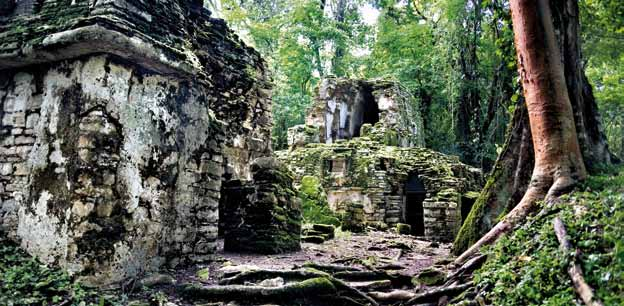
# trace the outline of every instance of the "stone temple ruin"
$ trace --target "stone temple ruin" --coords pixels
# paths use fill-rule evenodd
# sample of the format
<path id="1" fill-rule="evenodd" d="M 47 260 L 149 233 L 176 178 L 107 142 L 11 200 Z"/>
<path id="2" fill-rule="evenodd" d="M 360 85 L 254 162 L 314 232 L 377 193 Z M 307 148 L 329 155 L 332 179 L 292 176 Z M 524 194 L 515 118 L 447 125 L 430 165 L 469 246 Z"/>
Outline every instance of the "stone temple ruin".
<path id="1" fill-rule="evenodd" d="M 213 259 L 220 233 L 227 251 L 274 253 L 299 249 L 302 216 L 293 185 L 305 175 L 321 176 L 333 210 L 350 212 L 351 221 L 383 227 L 401 223 L 410 223 L 414 234 L 448 241 L 456 231 L 481 180 L 478 172 L 447 156 L 423 148 L 423 130 L 413 99 L 393 83 L 328 79 L 322 84 L 318 101 L 312 109 L 306 125 L 293 128 L 289 134 L 291 150 L 280 153 L 283 163 L 271 157 L 271 82 L 260 54 L 244 45 L 220 19 L 212 18 L 200 0 L 22 0 L 0 0 L 0 231 L 45 263 L 61 266 L 90 285 L 105 286 L 114 285 L 165 266 L 174 267 Z"/>
<path id="2" fill-rule="evenodd" d="M 350 222 L 380 228 L 387 228 L 401 223 L 410 225 L 412 234 L 439 241 L 451 241 L 470 210 L 482 183 L 482 177 L 479 170 L 460 163 L 458 158 L 442 154 L 422 147 L 423 141 L 422 124 L 419 120 L 415 101 L 396 84 L 384 81 L 358 81 L 338 79 L 327 79 L 320 85 L 318 99 L 311 108 L 305 124 L 291 128 L 288 137 L 291 148 L 277 153 L 280 159 L 284 161 L 295 174 L 297 183 L 306 175 L 320 178 L 328 198 L 330 208 L 348 218 Z"/>
<path id="3" fill-rule="evenodd" d="M 102 1 L 70 0 L 14 1 L 1 0 L 0 13 L 0 230 L 44 262 L 59 265 L 93 285 L 110 285 L 165 265 L 173 266 L 210 259 L 216 248 L 222 182 L 255 180 L 260 186 L 257 193 L 270 208 L 295 209 L 289 219 L 294 248 L 299 244 L 296 204 L 261 187 L 269 184 L 261 180 L 282 174 L 276 162 L 263 162 L 254 173 L 250 166 L 253 160 L 271 155 L 271 87 L 264 63 L 257 52 L 245 46 L 220 19 L 214 19 L 199 0 L 106 0 Z M 277 184 L 281 192 L 288 192 L 290 187 Z"/>
<path id="4" fill-rule="evenodd" d="M 401 89 L 397 83 L 384 81 L 349 80 L 333 78 L 329 78 L 322 81 L 319 87 L 317 102 L 309 109 L 306 124 L 291 128 L 288 135 L 288 142 L 290 147 L 300 147 L 308 143 L 325 143 L 330 144 L 342 139 L 350 139 L 361 136 L 362 126 L 366 134 L 386 138 L 383 142 L 400 147 L 424 146 L 424 134 L 422 120 L 411 98 L 407 92 Z"/>

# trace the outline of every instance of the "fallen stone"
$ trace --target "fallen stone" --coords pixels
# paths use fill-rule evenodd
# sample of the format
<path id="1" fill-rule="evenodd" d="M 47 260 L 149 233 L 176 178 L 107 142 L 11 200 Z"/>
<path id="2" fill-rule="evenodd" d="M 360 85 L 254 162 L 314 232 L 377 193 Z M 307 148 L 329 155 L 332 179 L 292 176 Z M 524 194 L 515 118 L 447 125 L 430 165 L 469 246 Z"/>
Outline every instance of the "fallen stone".
<path id="1" fill-rule="evenodd" d="M 314 224 L 312 228 L 314 230 L 327 235 L 331 238 L 329 239 L 333 239 L 335 235 L 335 226 L 331 225 L 321 224 Z"/>
<path id="2" fill-rule="evenodd" d="M 397 223 L 395 229 L 398 234 L 407 235 L 411 234 L 411 226 L 407 224 L 401 223 Z"/>
<path id="3" fill-rule="evenodd" d="M 438 285 L 442 284 L 446 278 L 446 273 L 438 269 L 434 268 L 427 268 L 419 273 L 418 275 L 413 278 L 413 283 L 416 285 L 420 284 L 429 286 Z"/>
<path id="4" fill-rule="evenodd" d="M 325 242 L 325 238 L 321 236 L 305 236 L 301 237 L 301 239 L 302 243 L 303 242 L 319 244 Z"/>
<path id="5" fill-rule="evenodd" d="M 162 285 L 171 285 L 175 283 L 175 279 L 171 276 L 166 274 L 153 274 L 151 275 L 146 277 L 140 280 L 140 284 L 145 287 L 152 287 Z"/>

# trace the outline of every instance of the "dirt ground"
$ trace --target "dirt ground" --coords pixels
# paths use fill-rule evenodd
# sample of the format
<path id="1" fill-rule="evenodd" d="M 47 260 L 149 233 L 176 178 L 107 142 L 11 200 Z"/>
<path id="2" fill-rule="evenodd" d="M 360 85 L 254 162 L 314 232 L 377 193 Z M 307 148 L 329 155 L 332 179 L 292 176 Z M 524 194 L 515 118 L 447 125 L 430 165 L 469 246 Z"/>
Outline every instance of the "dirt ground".
<path id="1" fill-rule="evenodd" d="M 366 266 L 395 271 L 402 274 L 411 276 L 416 275 L 420 271 L 437 263 L 443 263 L 448 259 L 451 244 L 437 243 L 418 239 L 413 236 L 377 231 L 370 231 L 364 234 L 338 232 L 335 238 L 321 244 L 303 243 L 301 251 L 284 254 L 274 255 L 244 254 L 223 252 L 223 240 L 219 240 L 217 259 L 209 264 L 195 266 L 182 270 L 168 271 L 175 279 L 175 284 L 153 286 L 148 296 L 143 296 L 142 300 L 151 300 L 152 304 L 169 306 L 196 305 L 183 300 L 176 293 L 175 286 L 186 283 L 202 284 L 208 286 L 217 284 L 227 271 L 254 269 L 285 270 L 297 269 L 307 262 L 312 262 L 320 264 L 336 264 L 357 267 Z M 161 303 L 154 300 L 154 292 L 160 292 L 165 294 L 168 302 Z M 200 304 L 204 305 L 221 305 L 219 304 Z"/>
<path id="2" fill-rule="evenodd" d="M 403 272 L 409 274 L 414 274 L 440 260 L 448 259 L 451 244 L 439 244 L 417 239 L 413 236 L 377 231 L 372 231 L 365 234 L 349 233 L 345 235 L 339 235 L 335 238 L 322 244 L 302 243 L 302 250 L 298 252 L 275 255 L 262 255 L 230 253 L 223 251 L 223 241 L 219 241 L 219 248 L 218 255 L 225 259 L 226 264 L 239 265 L 245 264 L 265 269 L 292 269 L 309 261 L 319 263 L 346 263 L 364 260 L 374 264 L 393 264 L 404 267 Z M 215 268 L 215 273 L 224 263 L 214 263 L 210 266 Z"/>

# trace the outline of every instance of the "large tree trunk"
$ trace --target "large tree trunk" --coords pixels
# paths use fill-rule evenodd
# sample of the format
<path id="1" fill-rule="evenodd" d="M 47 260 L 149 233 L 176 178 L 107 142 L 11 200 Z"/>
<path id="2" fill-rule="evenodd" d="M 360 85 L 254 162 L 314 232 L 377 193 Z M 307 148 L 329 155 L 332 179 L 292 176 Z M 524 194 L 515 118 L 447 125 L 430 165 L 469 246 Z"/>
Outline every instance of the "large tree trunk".
<path id="1" fill-rule="evenodd" d="M 590 86 L 584 73 L 581 59 L 578 30 L 579 21 L 578 6 L 576 0 L 552 0 L 551 5 L 555 33 L 559 33 L 557 41 L 564 66 L 564 73 L 569 97 L 573 111 L 578 140 L 586 167 L 590 170 L 600 164 L 608 164 L 618 161 L 608 150 L 605 134 L 600 124 L 600 119 L 595 101 Z M 517 167 L 515 159 L 522 160 L 528 160 L 517 153 L 521 146 L 527 147 L 532 138 L 526 137 L 519 142 L 518 130 L 529 121 L 518 120 L 514 114 L 505 149 L 498 159 L 486 186 L 474 206 L 468 218 L 464 223 L 455 241 L 453 249 L 455 254 L 460 254 L 491 229 L 494 224 L 503 214 L 512 209 L 519 201 L 518 195 L 526 191 L 531 176 L 532 162 L 524 162 L 524 167 Z"/>
<path id="2" fill-rule="evenodd" d="M 579 144 L 574 115 L 568 92 L 560 50 L 556 37 L 550 5 L 547 0 L 538 0 L 537 6 L 533 0 L 511 0 L 511 6 L 515 43 L 518 59 L 518 68 L 526 101 L 533 144 L 535 161 L 530 183 L 520 203 L 487 233 L 459 257 L 456 262 L 463 262 L 482 247 L 495 241 L 502 235 L 510 231 L 517 224 L 525 219 L 539 200 L 553 198 L 569 190 L 580 180 L 585 178 L 586 172 Z"/>
<path id="3" fill-rule="evenodd" d="M 591 86 L 584 72 L 580 42 L 580 29 L 578 0 L 551 0 L 551 4 L 553 20 L 555 26 L 561 54 L 564 62 L 564 70 L 569 97 L 573 109 L 578 139 L 583 155 L 586 167 L 591 171 L 601 164 L 609 164 L 616 159 L 609 151 L 605 135 L 601 123 L 600 117 Z"/>

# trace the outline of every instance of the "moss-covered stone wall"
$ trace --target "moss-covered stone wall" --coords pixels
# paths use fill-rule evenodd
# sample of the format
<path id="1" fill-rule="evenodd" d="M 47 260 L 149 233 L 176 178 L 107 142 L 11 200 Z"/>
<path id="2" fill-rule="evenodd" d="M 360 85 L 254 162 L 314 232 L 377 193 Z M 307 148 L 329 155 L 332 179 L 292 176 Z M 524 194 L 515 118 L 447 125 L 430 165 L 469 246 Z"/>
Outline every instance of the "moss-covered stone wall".
<path id="1" fill-rule="evenodd" d="M 252 163 L 253 181 L 233 181 L 225 184 L 223 190 L 223 197 L 221 201 L 221 222 L 225 251 L 273 254 L 300 250 L 300 244 L 302 215 L 301 214 L 301 203 L 293 187 L 293 178 L 291 173 L 285 165 L 272 158 L 259 158 Z"/>
<path id="2" fill-rule="evenodd" d="M 163 266 L 210 259 L 216 247 L 219 199 L 222 180 L 251 179 L 250 161 L 271 154 L 271 83 L 264 62 L 256 51 L 244 45 L 222 20 L 211 17 L 201 1 L 191 0 L 24 0 L 1 8 L 0 18 L 0 226 L 29 252 L 48 263 L 60 265 L 95 285 L 113 285 Z"/>
<path id="3" fill-rule="evenodd" d="M 425 187 L 427 193 L 423 203 L 424 215 L 425 238 L 443 241 L 451 241 L 457 232 L 462 220 L 461 214 L 462 196 L 480 190 L 482 183 L 482 175 L 479 170 L 460 163 L 457 157 L 445 155 L 425 148 L 405 148 L 387 145 L 365 136 L 354 139 L 339 141 L 332 144 L 309 144 L 302 148 L 276 152 L 277 156 L 288 165 L 295 175 L 295 181 L 299 182 L 304 175 L 320 177 L 327 194 L 330 207 L 337 212 L 348 212 L 350 203 L 362 205 L 366 225 L 385 228 L 405 221 L 405 184 L 411 174 L 416 174 Z"/>

